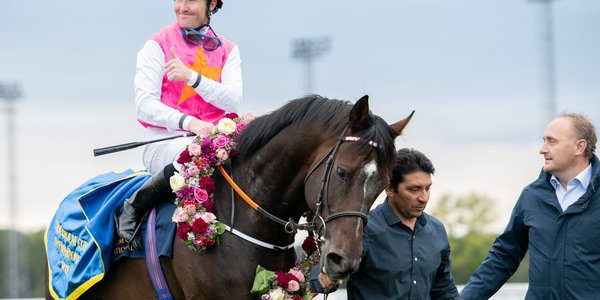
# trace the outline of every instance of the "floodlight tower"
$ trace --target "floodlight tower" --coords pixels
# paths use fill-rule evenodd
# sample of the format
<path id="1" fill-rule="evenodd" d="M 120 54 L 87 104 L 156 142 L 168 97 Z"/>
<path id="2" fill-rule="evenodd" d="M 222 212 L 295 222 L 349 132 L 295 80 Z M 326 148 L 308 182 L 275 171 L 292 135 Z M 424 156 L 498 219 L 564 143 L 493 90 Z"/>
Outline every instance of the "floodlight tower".
<path id="1" fill-rule="evenodd" d="M 553 3 L 557 0 L 528 0 L 529 2 L 538 3 L 541 5 L 540 21 L 540 34 L 542 58 L 541 60 L 542 70 L 542 85 L 544 101 L 542 105 L 546 115 L 546 123 L 552 120 L 555 116 L 557 110 L 556 89 L 556 76 L 554 34 L 553 9 Z"/>
<path id="2" fill-rule="evenodd" d="M 6 282 L 8 287 L 8 296 L 11 298 L 16 298 L 21 296 L 21 274 L 19 268 L 19 237 L 16 224 L 16 207 L 17 201 L 16 168 L 15 153 L 16 155 L 15 134 L 14 117 L 15 111 L 14 104 L 21 96 L 21 90 L 19 84 L 9 84 L 0 82 L 0 99 L 3 99 L 6 104 L 7 136 L 7 143 L 6 143 L 8 155 L 7 169 L 8 173 L 8 215 L 9 221 L 8 242 L 6 246 L 8 249 L 8 277 Z"/>
<path id="3" fill-rule="evenodd" d="M 313 93 L 313 74 L 312 65 L 315 59 L 320 56 L 329 51 L 331 47 L 331 37 L 322 37 L 320 38 L 303 38 L 294 40 L 292 46 L 292 54 L 293 58 L 300 59 L 304 63 L 305 69 L 305 85 L 306 93 Z"/>

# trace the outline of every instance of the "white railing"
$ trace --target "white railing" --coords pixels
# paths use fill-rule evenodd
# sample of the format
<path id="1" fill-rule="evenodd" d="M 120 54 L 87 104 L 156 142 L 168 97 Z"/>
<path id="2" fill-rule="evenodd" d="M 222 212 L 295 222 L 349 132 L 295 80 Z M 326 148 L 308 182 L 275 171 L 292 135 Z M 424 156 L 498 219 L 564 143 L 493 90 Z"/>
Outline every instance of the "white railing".
<path id="1" fill-rule="evenodd" d="M 524 300 L 526 292 L 528 287 L 528 283 L 507 283 L 493 296 L 489 300 Z M 341 289 L 333 293 L 328 296 L 328 300 L 347 300 L 346 291 L 345 289 Z M 318 300 L 323 300 L 323 296 L 319 294 L 319 296 L 314 299 Z M 460 285 L 456 287 L 460 290 L 465 286 Z"/>

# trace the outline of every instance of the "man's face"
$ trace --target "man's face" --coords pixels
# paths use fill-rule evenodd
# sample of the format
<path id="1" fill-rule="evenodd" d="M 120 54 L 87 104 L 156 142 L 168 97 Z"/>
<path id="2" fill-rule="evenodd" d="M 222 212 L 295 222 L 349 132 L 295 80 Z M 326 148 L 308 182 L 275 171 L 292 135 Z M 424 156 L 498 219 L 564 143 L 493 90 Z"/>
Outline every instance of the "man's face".
<path id="1" fill-rule="evenodd" d="M 207 0 L 174 0 L 174 9 L 179 25 L 183 28 L 197 28 L 208 23 L 206 12 L 207 6 L 206 8 Z M 212 4 L 213 0 L 210 5 L 213 6 Z"/>
<path id="2" fill-rule="evenodd" d="M 386 188 L 386 192 L 389 204 L 392 209 L 400 219 L 404 221 L 414 219 L 420 216 L 424 210 L 429 199 L 432 182 L 431 174 L 422 171 L 418 171 L 404 175 L 404 181 L 398 184 L 396 192 L 390 187 Z"/>
<path id="3" fill-rule="evenodd" d="M 544 170 L 560 178 L 562 174 L 566 173 L 574 164 L 576 158 L 576 154 L 578 150 L 577 142 L 571 119 L 566 117 L 560 117 L 549 123 L 544 133 L 543 140 L 543 144 L 538 152 L 544 156 Z"/>

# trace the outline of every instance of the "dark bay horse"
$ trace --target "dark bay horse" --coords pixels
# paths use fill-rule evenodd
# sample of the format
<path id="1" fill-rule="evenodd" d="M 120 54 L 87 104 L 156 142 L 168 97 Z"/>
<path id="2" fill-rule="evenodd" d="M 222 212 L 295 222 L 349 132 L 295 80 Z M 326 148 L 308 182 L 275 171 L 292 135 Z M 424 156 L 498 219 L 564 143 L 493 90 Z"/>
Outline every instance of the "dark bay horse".
<path id="1" fill-rule="evenodd" d="M 315 216 L 317 232 L 321 237 L 321 264 L 331 278 L 344 278 L 358 269 L 360 261 L 364 221 L 372 204 L 388 183 L 388 173 L 393 165 L 395 154 L 394 139 L 400 135 L 412 115 L 392 125 L 369 111 L 368 97 L 364 96 L 353 105 L 346 101 L 326 99 L 319 96 L 310 96 L 300 99 L 292 100 L 282 107 L 251 122 L 239 137 L 237 154 L 227 169 L 241 188 L 266 211 L 280 219 L 298 222 L 303 212 L 310 210 Z M 295 265 L 295 249 L 275 250 L 260 247 L 226 231 L 221 237 L 220 245 L 213 246 L 203 255 L 198 255 L 184 245 L 178 237 L 174 240 L 173 259 L 161 257 L 161 262 L 170 289 L 175 299 L 257 299 L 250 292 L 256 268 L 259 264 L 270 270 L 286 271 Z M 231 187 L 219 172 L 215 172 L 215 213 L 220 221 L 258 240 L 275 245 L 288 245 L 294 242 L 294 234 L 286 231 L 284 227 L 251 208 L 236 195 L 233 202 Z M 156 299 L 143 259 L 122 259 L 112 264 L 104 279 L 95 285 L 81 297 L 87 299 Z"/>

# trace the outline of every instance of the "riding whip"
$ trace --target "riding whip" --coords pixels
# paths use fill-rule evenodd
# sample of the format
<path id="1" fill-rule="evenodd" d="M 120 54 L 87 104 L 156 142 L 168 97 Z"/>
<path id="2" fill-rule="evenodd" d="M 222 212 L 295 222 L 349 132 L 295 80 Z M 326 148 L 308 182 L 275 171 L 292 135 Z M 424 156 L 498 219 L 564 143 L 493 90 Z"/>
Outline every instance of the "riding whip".
<path id="1" fill-rule="evenodd" d="M 132 149 L 141 146 L 152 143 L 179 138 L 196 136 L 196 133 L 189 132 L 182 135 L 172 136 L 148 141 L 134 142 L 111 146 L 105 147 L 103 148 L 93 149 L 94 156 L 98 156 L 111 153 Z"/>

